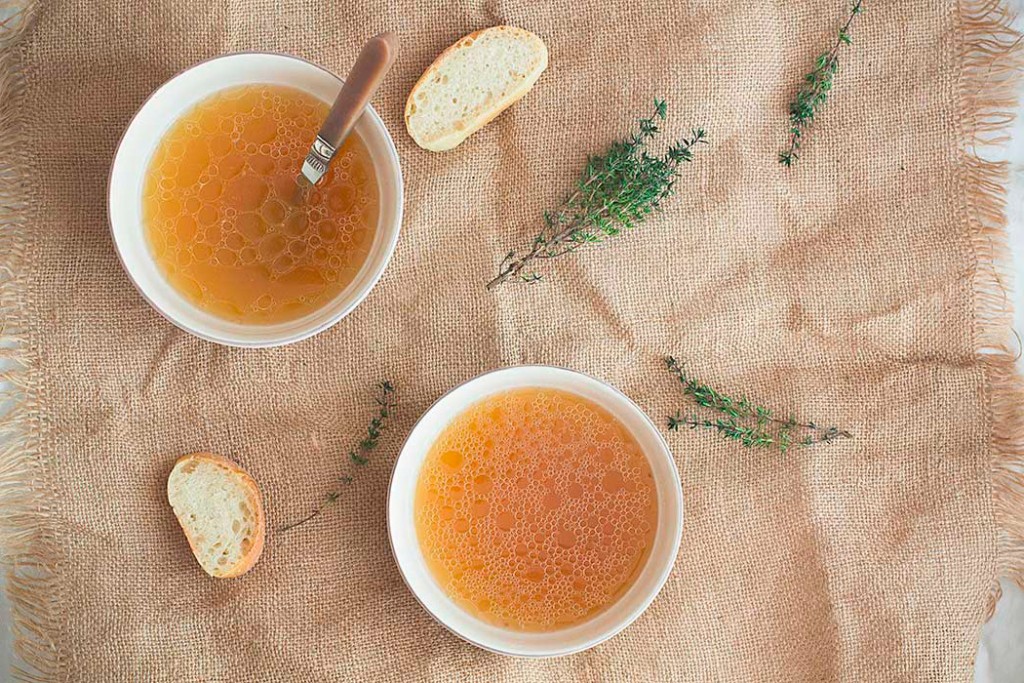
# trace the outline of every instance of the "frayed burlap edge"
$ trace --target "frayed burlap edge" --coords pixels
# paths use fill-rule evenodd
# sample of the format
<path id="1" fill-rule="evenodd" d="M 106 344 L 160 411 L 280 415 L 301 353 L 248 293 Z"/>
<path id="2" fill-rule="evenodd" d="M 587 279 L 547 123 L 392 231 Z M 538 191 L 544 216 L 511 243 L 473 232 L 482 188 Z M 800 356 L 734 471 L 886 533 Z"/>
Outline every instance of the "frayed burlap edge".
<path id="1" fill-rule="evenodd" d="M 0 377 L 5 385 L 0 391 L 0 555 L 6 571 L 6 589 L 10 604 L 14 649 L 13 678 L 39 683 L 60 678 L 60 657 L 54 643 L 59 624 L 55 563 L 57 555 L 49 504 L 49 487 L 40 457 L 41 414 L 29 336 L 31 310 L 26 279 L 31 271 L 31 252 L 27 216 L 33 198 L 24 163 L 25 145 L 22 110 L 19 104 L 22 83 L 18 45 L 36 8 L 31 0 L 0 0 L 0 13 L 7 18 L 0 23 L 0 227 Z"/>
<path id="2" fill-rule="evenodd" d="M 1014 366 L 1020 350 L 1020 339 L 1013 334 L 1012 278 L 1005 208 L 1008 163 L 985 160 L 978 150 L 1007 141 L 1007 128 L 1015 118 L 1018 91 L 1024 63 L 1021 34 L 1011 27 L 1012 17 L 1000 0 L 959 0 L 956 45 L 961 60 L 959 121 L 963 144 L 961 148 L 966 217 L 974 261 L 973 283 L 975 298 L 974 344 L 986 374 L 990 421 L 992 506 L 996 528 L 996 563 L 992 585 L 985 608 L 987 617 L 991 617 L 1001 593 L 998 579 L 1005 576 L 1024 587 L 1024 382 Z"/>

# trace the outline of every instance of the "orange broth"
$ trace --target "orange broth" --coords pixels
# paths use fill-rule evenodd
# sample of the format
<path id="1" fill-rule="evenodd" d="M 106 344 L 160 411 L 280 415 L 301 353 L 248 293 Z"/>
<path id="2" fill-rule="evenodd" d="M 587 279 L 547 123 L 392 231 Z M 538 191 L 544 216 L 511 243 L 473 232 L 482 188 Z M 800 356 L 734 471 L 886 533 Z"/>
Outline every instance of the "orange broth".
<path id="1" fill-rule="evenodd" d="M 232 88 L 215 94 L 192 108 L 166 132 L 151 160 L 144 183 L 143 218 L 147 239 L 160 270 L 179 293 L 198 307 L 223 318 L 241 323 L 270 324 L 296 319 L 309 314 L 339 295 L 358 273 L 370 251 L 378 224 L 379 194 L 371 158 L 358 134 L 350 135 L 336 155 L 324 180 L 300 202 L 295 201 L 295 180 L 308 149 L 328 111 L 328 106 L 307 93 L 283 85 L 255 85 Z"/>
<path id="2" fill-rule="evenodd" d="M 550 631 L 578 624 L 608 608 L 632 585 L 647 561 L 657 528 L 657 497 L 650 465 L 629 430 L 603 408 L 575 394 L 546 388 L 513 390 L 484 399 L 453 419 L 433 445 L 419 474 L 415 504 L 415 521 L 419 542 L 432 574 L 449 596 L 470 613 L 487 622 L 520 631 Z"/>

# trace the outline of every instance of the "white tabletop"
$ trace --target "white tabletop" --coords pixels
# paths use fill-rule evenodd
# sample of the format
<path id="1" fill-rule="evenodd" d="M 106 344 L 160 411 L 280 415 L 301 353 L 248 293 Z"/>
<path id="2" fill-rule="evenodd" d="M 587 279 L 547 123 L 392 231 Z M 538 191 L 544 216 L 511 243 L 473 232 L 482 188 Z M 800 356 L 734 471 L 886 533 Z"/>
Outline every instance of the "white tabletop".
<path id="1" fill-rule="evenodd" d="M 984 627 L 976 661 L 975 683 L 1024 683 L 1024 617 L 1024 591 L 1004 581 L 1002 598 L 993 619 Z M 1008 202 L 1010 241 L 1014 267 L 1017 277 L 1014 294 L 1015 310 L 1015 328 L 1024 331 L 1024 83 L 1021 88 L 1022 101 L 1008 147 L 989 153 L 992 158 L 1006 158 L 1012 163 Z M 0 680 L 6 679 L 11 665 L 11 634 L 8 628 L 0 627 Z M 0 625 L 10 624 L 10 613 L 6 595 L 3 591 L 4 577 L 0 571 Z M 1024 0 L 1006 0 L 1018 14 L 1016 24 L 1019 30 L 1024 30 Z M 1018 363 L 1024 373 L 1024 358 Z M 0 6 L 0 19 L 4 12 Z M 6 408 L 0 404 L 0 411 Z"/>
<path id="2" fill-rule="evenodd" d="M 975 667 L 975 683 L 1024 683 L 1024 591 L 1003 580 L 1003 597 L 992 620 L 984 627 Z M 1008 211 L 1011 252 L 1016 280 L 1014 284 L 1015 326 L 1016 330 L 1024 330 L 1024 84 L 1019 89 L 1021 100 L 1018 106 L 1018 115 L 1013 127 L 1009 145 L 992 157 L 1003 157 L 1011 162 L 1008 200 Z M 1019 31 L 1024 29 L 1024 0 L 1009 0 L 1009 5 L 1017 12 L 1016 25 Z M 1024 358 L 1017 365 L 1024 373 Z"/>

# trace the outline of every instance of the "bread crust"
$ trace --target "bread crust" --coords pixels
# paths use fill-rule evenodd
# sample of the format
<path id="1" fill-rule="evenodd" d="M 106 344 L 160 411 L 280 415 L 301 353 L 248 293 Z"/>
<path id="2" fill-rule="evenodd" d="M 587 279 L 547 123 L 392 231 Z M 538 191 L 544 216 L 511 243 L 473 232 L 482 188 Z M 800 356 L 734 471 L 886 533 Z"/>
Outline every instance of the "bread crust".
<path id="1" fill-rule="evenodd" d="M 546 45 L 536 34 L 521 28 L 509 25 L 498 25 L 475 31 L 462 37 L 439 54 L 412 88 L 406 102 L 404 113 L 404 119 L 407 130 L 417 144 L 430 151 L 440 152 L 452 149 L 491 121 L 527 94 L 548 66 L 548 54 Z M 410 128 L 411 110 L 415 103 L 415 96 L 424 85 L 428 83 L 448 57 L 459 50 L 469 48 L 464 44 L 468 40 L 475 41 L 486 32 L 505 32 L 535 40 L 543 47 L 543 63 L 536 73 L 524 81 L 520 92 L 498 103 L 492 111 L 474 122 L 466 128 L 438 138 L 421 142 L 413 136 Z"/>
<path id="2" fill-rule="evenodd" d="M 171 493 L 170 488 L 173 472 L 193 461 L 204 461 L 224 466 L 241 481 L 246 492 L 246 498 L 254 517 L 256 530 L 251 547 L 247 553 L 243 554 L 238 562 L 221 573 L 210 575 L 216 578 L 232 578 L 240 576 L 250 570 L 260 558 L 264 548 L 266 532 L 265 512 L 261 493 L 257 484 L 250 474 L 235 462 L 221 455 L 205 452 L 198 452 L 178 457 L 168 478 L 167 487 L 168 500 L 170 503 Z M 193 537 L 186 526 L 176 513 L 176 517 L 194 555 L 198 559 L 200 552 Z"/>

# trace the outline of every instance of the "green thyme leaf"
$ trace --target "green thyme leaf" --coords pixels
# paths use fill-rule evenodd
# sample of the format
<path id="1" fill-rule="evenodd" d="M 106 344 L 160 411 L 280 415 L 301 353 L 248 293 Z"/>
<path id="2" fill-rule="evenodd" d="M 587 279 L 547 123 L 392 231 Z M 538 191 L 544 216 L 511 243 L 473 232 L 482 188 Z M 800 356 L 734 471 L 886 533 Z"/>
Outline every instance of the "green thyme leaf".
<path id="1" fill-rule="evenodd" d="M 637 130 L 626 139 L 614 142 L 602 155 L 589 158 L 571 193 L 557 210 L 545 211 L 543 215 L 543 227 L 527 248 L 509 250 L 499 264 L 497 274 L 487 285 L 488 290 L 510 279 L 535 284 L 542 276 L 532 270 L 538 260 L 556 258 L 573 252 L 584 246 L 599 243 L 636 227 L 661 206 L 660 202 L 672 195 L 680 165 L 691 161 L 696 147 L 707 142 L 704 128 L 693 129 L 690 134 L 671 145 L 663 156 L 651 155 L 646 146 L 660 131 L 659 123 L 667 117 L 667 102 L 657 99 L 651 116 L 639 120 Z"/>
<path id="2" fill-rule="evenodd" d="M 849 30 L 854 18 L 862 12 L 862 0 L 856 0 L 843 26 L 839 29 L 836 40 L 829 51 L 818 56 L 814 63 L 814 70 L 804 76 L 804 83 L 789 107 L 789 145 L 777 154 L 779 163 L 786 167 L 792 166 L 800 157 L 798 153 L 803 143 L 804 131 L 813 124 L 816 115 L 826 102 L 828 94 L 833 86 L 833 78 L 839 67 L 838 52 L 841 47 L 853 43 Z"/>
<path id="3" fill-rule="evenodd" d="M 822 429 L 812 422 L 800 422 L 793 416 L 784 419 L 776 417 L 770 409 L 753 403 L 743 396 L 737 399 L 724 394 L 687 373 L 685 365 L 670 356 L 665 359 L 666 367 L 682 385 L 684 395 L 699 407 L 709 412 L 724 415 L 713 420 L 706 416 L 678 412 L 666 419 L 669 431 L 678 431 L 684 428 L 714 430 L 727 439 L 736 441 L 749 448 L 774 448 L 784 453 L 794 446 L 804 447 L 820 443 L 830 444 L 841 438 L 853 438 L 850 432 L 833 427 Z"/>
<path id="4" fill-rule="evenodd" d="M 369 462 L 368 453 L 376 448 L 387 418 L 391 415 L 396 404 L 395 399 L 395 387 L 388 381 L 382 381 L 377 386 L 379 392 L 375 400 L 377 411 L 367 427 L 367 434 L 359 443 L 357 447 L 349 452 L 349 459 L 355 466 L 366 466 Z M 326 507 L 334 503 L 339 499 L 341 492 L 336 489 L 328 493 L 318 507 L 307 516 L 293 523 L 281 527 L 279 531 L 287 531 L 295 528 L 319 516 Z M 348 474 L 342 474 L 338 479 L 343 486 L 353 483 L 353 477 Z"/>

